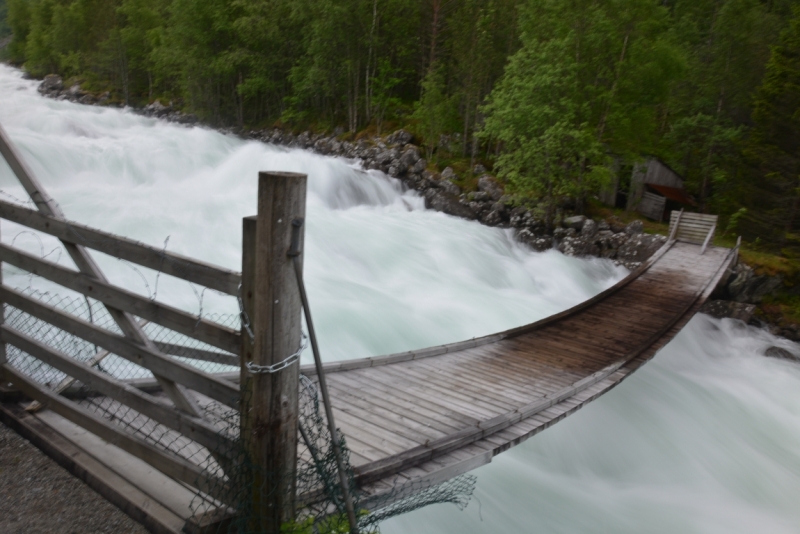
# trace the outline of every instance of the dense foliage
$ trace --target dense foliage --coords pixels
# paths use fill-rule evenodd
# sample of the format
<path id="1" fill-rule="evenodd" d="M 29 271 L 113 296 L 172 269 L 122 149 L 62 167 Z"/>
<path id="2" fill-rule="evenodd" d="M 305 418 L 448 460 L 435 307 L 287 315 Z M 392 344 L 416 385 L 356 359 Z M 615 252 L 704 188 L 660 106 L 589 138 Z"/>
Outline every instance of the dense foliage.
<path id="1" fill-rule="evenodd" d="M 119 102 L 139 105 L 158 99 L 171 102 L 215 125 L 258 127 L 280 122 L 293 128 L 379 132 L 402 126 L 414 130 L 432 162 L 459 157 L 490 164 L 512 190 L 540 196 L 550 215 L 561 197 L 574 197 L 578 208 L 616 173 L 630 172 L 629 165 L 653 154 L 684 176 L 701 209 L 731 216 L 722 228 L 747 233 L 784 248 L 795 242 L 800 204 L 800 110 L 800 21 L 799 0 L 5 0 L 0 2 L 14 37 L 5 54 L 37 77 L 53 72 L 82 82 L 90 91 L 110 91 Z"/>

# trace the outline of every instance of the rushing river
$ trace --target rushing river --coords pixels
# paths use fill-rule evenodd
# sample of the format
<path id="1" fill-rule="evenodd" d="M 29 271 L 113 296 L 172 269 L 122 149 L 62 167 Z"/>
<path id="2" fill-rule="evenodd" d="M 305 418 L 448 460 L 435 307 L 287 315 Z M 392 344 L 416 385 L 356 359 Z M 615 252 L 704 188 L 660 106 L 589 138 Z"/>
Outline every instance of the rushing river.
<path id="1" fill-rule="evenodd" d="M 555 252 L 533 253 L 513 242 L 510 233 L 425 210 L 422 199 L 380 173 L 364 172 L 352 162 L 237 139 L 207 129 L 179 127 L 121 111 L 47 100 L 17 71 L 0 64 L 0 120 L 40 180 L 71 219 L 236 270 L 240 269 L 242 217 L 254 214 L 258 170 L 281 170 L 307 173 L 309 181 L 305 274 L 324 359 L 334 360 L 376 355 L 465 339 L 524 324 L 566 309 L 611 285 L 627 273 L 606 261 L 572 259 Z M 742 324 L 698 316 L 650 363 L 610 393 L 550 429 L 476 470 L 478 485 L 473 502 L 463 513 L 451 505 L 435 505 L 383 523 L 383 534 L 418 533 L 707 533 L 800 532 L 800 366 L 760 356 L 770 344 L 795 347 Z M 196 289 L 186 283 L 98 254 L 93 254 L 113 282 L 195 313 L 235 313 L 235 299 Z M 64 265 L 72 265 L 57 243 L 3 221 L 1 239 Z M 6 283 L 43 290 L 57 289 L 5 265 Z M 0 197 L 26 198 L 5 164 L 0 162 Z"/>

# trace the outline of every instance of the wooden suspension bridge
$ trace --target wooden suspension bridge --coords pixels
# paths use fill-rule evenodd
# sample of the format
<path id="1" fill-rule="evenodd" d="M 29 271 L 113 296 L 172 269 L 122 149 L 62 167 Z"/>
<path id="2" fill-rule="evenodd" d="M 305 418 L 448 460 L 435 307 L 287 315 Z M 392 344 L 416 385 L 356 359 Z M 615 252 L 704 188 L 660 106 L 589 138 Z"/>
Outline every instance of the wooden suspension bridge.
<path id="1" fill-rule="evenodd" d="M 302 277 L 302 223 L 305 213 L 305 176 L 277 173 L 260 174 L 258 216 L 244 220 L 242 273 L 237 273 L 66 220 L 0 128 L 0 150 L 37 209 L 0 200 L 0 218 L 60 239 L 78 269 L 69 269 L 2 243 L 0 260 L 104 304 L 116 328 L 103 328 L 4 284 L 0 289 L 5 318 L 12 309 L 97 346 L 98 352 L 90 359 L 78 360 L 9 323 L 0 325 L 1 418 L 153 532 L 202 531 L 220 517 L 211 513 L 199 518 L 190 504 L 199 491 L 224 502 L 217 488 L 230 484 L 230 477 L 213 477 L 200 465 L 214 458 L 226 473 L 234 461 L 220 453 L 231 440 L 210 417 L 208 407 L 214 403 L 241 411 L 241 435 L 254 437 L 245 445 L 253 462 L 271 471 L 297 464 L 297 393 L 300 372 L 316 381 L 324 394 L 325 407 L 346 439 L 362 509 L 378 506 L 387 494 L 397 498 L 441 483 L 490 462 L 493 457 L 550 426 L 617 385 L 668 343 L 698 310 L 736 260 L 737 251 L 711 246 L 716 224 L 715 216 L 673 212 L 668 240 L 660 250 L 622 281 L 586 302 L 541 321 L 482 338 L 393 355 L 300 367 L 289 356 L 301 342 Z M 119 288 L 107 281 L 86 249 L 91 249 L 240 298 L 244 318 L 241 330 L 235 330 Z M 131 409 L 192 442 L 180 452 L 161 447 L 119 423 Z M 282 479 L 266 507 L 274 512 L 261 526 L 290 519 L 310 496 L 294 494 L 294 481 Z M 89 411 L 69 394 L 75 380 L 121 411 L 117 421 Z M 125 380 L 98 371 L 95 365 L 112 354 L 151 372 L 152 379 Z M 45 364 L 66 376 L 57 384 L 43 383 L 11 357 L 12 351 Z M 142 327 L 149 322 L 202 343 L 202 349 L 152 341 Z M 236 372 L 206 372 L 191 362 L 207 362 L 241 368 Z"/>

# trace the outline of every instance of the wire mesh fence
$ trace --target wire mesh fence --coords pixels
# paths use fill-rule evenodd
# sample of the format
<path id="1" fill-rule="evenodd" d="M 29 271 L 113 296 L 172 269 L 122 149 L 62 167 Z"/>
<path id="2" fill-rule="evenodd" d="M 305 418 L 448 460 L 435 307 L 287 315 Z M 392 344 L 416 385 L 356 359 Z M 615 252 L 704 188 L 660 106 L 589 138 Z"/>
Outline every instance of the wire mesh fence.
<path id="1" fill-rule="evenodd" d="M 282 478 L 273 473 L 263 473 L 249 458 L 241 435 L 239 411 L 193 392 L 206 420 L 216 428 L 225 445 L 212 451 L 181 433 L 112 398 L 102 395 L 78 381 L 73 381 L 64 373 L 9 344 L 7 354 L 8 363 L 43 387 L 70 397 L 83 409 L 103 419 L 129 434 L 197 466 L 214 485 L 197 491 L 191 506 L 194 523 L 206 525 L 204 532 L 224 534 L 277 534 L 346 533 L 350 531 L 330 433 L 315 381 L 301 375 L 299 387 L 299 407 L 298 452 L 294 483 L 296 519 L 282 525 L 279 531 L 270 530 L 258 519 L 265 515 L 256 496 L 282 490 L 275 483 Z M 359 532 L 378 533 L 380 521 L 434 503 L 452 503 L 462 509 L 469 503 L 476 481 L 474 476 L 464 475 L 430 488 L 421 482 L 402 485 L 377 497 L 363 492 L 357 487 L 345 438 L 338 432 L 351 494 L 358 514 Z M 6 304 L 5 321 L 8 326 L 62 353 L 118 380 L 128 381 L 140 387 L 150 381 L 153 387 L 147 390 L 161 401 L 169 402 L 165 395 L 157 391 L 153 375 L 149 370 L 115 354 L 104 355 L 100 347 Z M 160 350 L 174 358 L 209 373 L 239 372 L 239 366 L 229 364 L 238 357 L 154 323 L 146 323 L 143 329 Z M 103 304 L 93 299 L 38 291 L 29 287 L 20 291 L 35 300 L 116 334 L 123 334 Z M 206 314 L 204 318 L 234 329 L 240 326 L 239 316 Z"/>

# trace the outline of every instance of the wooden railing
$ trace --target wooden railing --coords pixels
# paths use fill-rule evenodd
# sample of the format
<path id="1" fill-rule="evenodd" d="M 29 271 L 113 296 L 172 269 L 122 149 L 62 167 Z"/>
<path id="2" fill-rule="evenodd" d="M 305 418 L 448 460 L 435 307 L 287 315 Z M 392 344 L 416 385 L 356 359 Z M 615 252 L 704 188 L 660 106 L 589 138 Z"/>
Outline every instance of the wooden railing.
<path id="1" fill-rule="evenodd" d="M 0 286 L 0 301 L 3 313 L 0 317 L 0 372 L 5 380 L 41 405 L 134 455 L 175 479 L 222 499 L 227 482 L 170 450 L 155 445 L 62 395 L 75 380 L 205 447 L 221 467 L 220 473 L 231 465 L 225 451 L 231 451 L 232 439 L 206 417 L 198 402 L 198 393 L 234 409 L 239 409 L 240 395 L 238 385 L 170 356 L 176 354 L 184 358 L 240 366 L 241 332 L 156 301 L 148 299 L 110 283 L 85 249 L 89 248 L 229 295 L 237 295 L 242 279 L 238 273 L 66 220 L 55 202 L 49 197 L 0 127 L 0 151 L 36 206 L 37 210 L 0 200 L 0 218 L 58 238 L 79 270 L 69 269 L 6 244 L 0 244 L 0 262 L 4 262 L 102 303 L 122 334 L 99 326 L 6 285 Z M 98 353 L 87 361 L 82 361 L 53 347 L 4 321 L 8 306 L 98 347 Z M 95 369 L 94 365 L 112 354 L 150 371 L 172 404 L 132 386 L 121 379 Z M 8 360 L 7 344 L 69 376 L 54 388 L 39 382 Z M 172 343 L 156 343 L 145 334 L 144 326 L 153 323 L 220 350 L 199 349 Z"/>
<path id="2" fill-rule="evenodd" d="M 672 211 L 670 219 L 670 238 L 674 237 L 677 241 L 683 241 L 703 245 L 701 254 L 711 242 L 715 233 L 718 219 L 717 215 L 684 212 L 682 209 L 681 211 Z"/>

